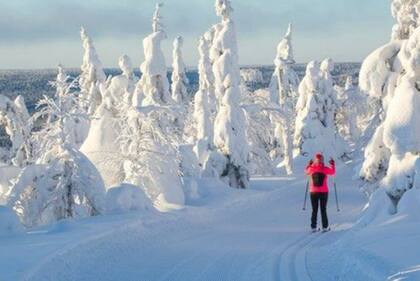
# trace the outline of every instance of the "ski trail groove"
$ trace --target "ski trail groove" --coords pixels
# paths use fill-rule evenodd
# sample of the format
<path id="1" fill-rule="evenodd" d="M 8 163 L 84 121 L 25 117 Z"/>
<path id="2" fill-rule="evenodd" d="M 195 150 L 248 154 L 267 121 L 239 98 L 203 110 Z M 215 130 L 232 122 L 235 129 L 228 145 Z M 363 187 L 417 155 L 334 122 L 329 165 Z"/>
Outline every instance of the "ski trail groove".
<path id="1" fill-rule="evenodd" d="M 293 259 L 289 260 L 292 262 L 294 271 L 293 270 L 294 275 L 292 280 L 296 280 L 303 281 L 303 280 L 314 281 L 309 271 L 308 264 L 307 253 L 311 246 L 315 244 L 317 241 L 321 241 L 329 237 L 330 232 L 325 233 L 320 233 L 315 239 L 311 240 L 303 246 L 298 248 L 293 254 Z M 334 228 L 338 228 L 340 226 L 339 224 L 334 226 Z M 297 271 L 298 267 L 301 270 Z"/>
<path id="2" fill-rule="evenodd" d="M 283 262 L 287 262 L 287 255 L 290 249 L 292 249 L 292 248 L 300 245 L 300 243 L 304 242 L 309 239 L 312 235 L 313 234 L 306 234 L 297 239 L 293 242 L 287 245 L 280 254 L 278 258 L 278 263 L 277 261 L 275 265 L 274 276 L 273 280 L 284 281 L 292 281 L 288 278 L 291 276 L 287 276 L 286 278 L 281 278 L 284 273 L 282 274 L 282 264 Z"/>

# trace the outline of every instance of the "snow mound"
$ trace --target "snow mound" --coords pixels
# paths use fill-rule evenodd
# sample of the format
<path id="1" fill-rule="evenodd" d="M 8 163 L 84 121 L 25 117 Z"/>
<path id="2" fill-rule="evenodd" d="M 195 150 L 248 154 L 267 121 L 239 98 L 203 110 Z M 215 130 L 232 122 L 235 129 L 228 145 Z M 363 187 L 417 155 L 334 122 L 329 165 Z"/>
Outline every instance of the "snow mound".
<path id="1" fill-rule="evenodd" d="M 145 194 L 142 189 L 136 186 L 129 184 L 124 183 L 119 186 L 113 187 L 108 190 L 106 196 L 106 213 L 122 213 L 132 211 L 146 210 L 146 211 L 154 209 L 150 200 Z"/>
<path id="2" fill-rule="evenodd" d="M 96 167 L 100 173 L 104 181 L 106 188 L 119 184 L 122 177 L 119 148 L 117 140 L 118 140 L 118 125 L 116 120 L 113 115 L 111 110 L 107 108 L 106 104 L 104 103 L 98 107 L 96 118 L 92 120 L 89 132 L 87 137 L 80 149 Z"/>
<path id="3" fill-rule="evenodd" d="M 22 233 L 23 231 L 23 227 L 20 222 L 17 216 L 12 210 L 7 207 L 3 206 L 0 206 L 0 237 L 5 236 Z"/>

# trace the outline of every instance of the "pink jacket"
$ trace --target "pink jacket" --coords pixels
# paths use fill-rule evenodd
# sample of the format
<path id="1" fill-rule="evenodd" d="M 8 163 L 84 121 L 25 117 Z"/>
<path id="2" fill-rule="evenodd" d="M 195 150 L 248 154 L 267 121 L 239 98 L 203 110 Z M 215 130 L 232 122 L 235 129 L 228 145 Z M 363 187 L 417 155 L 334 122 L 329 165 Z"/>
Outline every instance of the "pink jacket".
<path id="1" fill-rule="evenodd" d="M 311 177 L 310 182 L 310 192 L 313 193 L 325 193 L 329 191 L 328 186 L 328 175 L 335 175 L 335 164 L 333 164 L 329 167 L 328 167 L 323 164 L 312 164 L 307 166 L 305 170 L 306 174 L 310 176 Z"/>

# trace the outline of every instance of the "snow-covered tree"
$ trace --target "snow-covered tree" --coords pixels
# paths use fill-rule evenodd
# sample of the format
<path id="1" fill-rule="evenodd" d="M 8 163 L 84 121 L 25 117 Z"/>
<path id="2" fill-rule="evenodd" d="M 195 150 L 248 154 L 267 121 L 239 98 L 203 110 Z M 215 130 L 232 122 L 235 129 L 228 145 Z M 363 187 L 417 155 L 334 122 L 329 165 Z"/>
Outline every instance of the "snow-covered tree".
<path id="1" fill-rule="evenodd" d="M 338 98 L 339 106 L 336 118 L 337 125 L 340 133 L 345 139 L 354 143 L 359 142 L 362 132 L 366 129 L 367 125 L 370 121 L 370 107 L 368 98 L 360 93 L 359 89 L 353 84 L 353 78 L 348 75 L 344 88 L 338 87 Z"/>
<path id="2" fill-rule="evenodd" d="M 172 81 L 171 89 L 172 91 L 172 98 L 176 103 L 180 104 L 185 103 L 188 99 L 187 86 L 189 82 L 186 73 L 186 68 L 185 64 L 183 60 L 182 50 L 183 44 L 183 37 L 179 36 L 174 39 L 173 45 L 173 62 L 172 67 L 173 67 L 171 79 Z"/>
<path id="3" fill-rule="evenodd" d="M 74 97 L 67 95 L 63 95 L 54 100 L 45 96 L 39 103 L 39 111 L 34 114 L 34 120 L 41 118 L 45 120 L 43 128 L 34 134 L 33 141 L 36 145 L 36 159 L 35 164 L 27 166 L 21 173 L 12 187 L 9 203 L 17 213 L 24 224 L 30 226 L 45 224 L 59 220 L 69 218 L 82 217 L 100 214 L 104 208 L 103 203 L 105 192 L 103 181 L 100 175 L 92 163 L 80 152 L 76 148 L 72 141 L 71 124 L 66 120 L 74 120 L 74 117 L 82 117 L 84 112 L 68 111 L 67 105 L 74 101 Z"/>
<path id="4" fill-rule="evenodd" d="M 0 95 L 0 125 L 4 126 L 6 133 L 10 138 L 11 143 L 11 147 L 6 159 L 6 163 L 22 167 L 32 160 L 32 146 L 30 140 L 30 135 L 32 128 L 32 122 L 30 122 L 30 117 L 25 104 L 24 98 L 20 95 L 13 101 L 6 97 L 7 96 Z"/>
<path id="5" fill-rule="evenodd" d="M 397 40 L 403 40 L 408 39 L 417 27 L 419 23 L 419 17 L 420 3 L 416 0 L 392 0 L 391 5 L 391 11 L 393 16 L 397 22 L 392 29 L 392 39 Z"/>
<path id="6" fill-rule="evenodd" d="M 366 183 L 364 187 L 369 193 L 377 188 L 380 182 L 387 173 L 392 153 L 385 144 L 383 139 L 384 129 L 384 122 L 387 117 L 389 105 L 393 100 L 395 96 L 396 90 L 404 80 L 403 78 L 410 69 L 413 60 L 411 59 L 414 51 L 418 43 L 418 35 L 416 35 L 419 5 L 418 1 L 394 0 L 392 3 L 392 14 L 397 22 L 392 31 L 392 37 L 391 41 L 373 52 L 365 59 L 362 65 L 359 77 L 359 84 L 361 92 L 369 97 L 369 104 L 375 105 L 371 107 L 371 122 L 363 134 L 365 138 L 370 140 L 364 152 L 364 160 L 359 175 Z"/>
<path id="7" fill-rule="evenodd" d="M 297 93 L 299 81 L 299 79 L 292 67 L 295 63 L 293 54 L 292 41 L 292 27 L 290 23 L 287 32 L 284 38 L 280 42 L 277 47 L 277 54 L 275 60 L 274 59 L 275 69 L 270 83 L 269 90 L 270 88 L 271 99 L 273 103 L 278 104 L 282 106 L 289 102 L 293 107 L 294 101 L 297 97 Z"/>
<path id="8" fill-rule="evenodd" d="M 54 82 L 50 82 L 51 85 L 56 88 L 56 101 L 61 107 L 63 112 L 70 113 L 63 121 L 64 130 L 67 137 L 67 141 L 69 142 L 77 148 L 80 148 L 86 137 L 86 125 L 89 121 L 89 117 L 86 113 L 80 102 L 82 98 L 77 90 L 77 84 L 78 80 L 70 77 L 66 72 L 61 64 L 58 67 L 58 71 L 56 79 Z"/>
<path id="9" fill-rule="evenodd" d="M 238 62 L 238 51 L 236 37 L 235 26 L 231 16 L 233 10 L 229 0 L 216 0 L 215 6 L 217 15 L 222 18 L 221 22 L 213 26 L 214 35 L 210 52 L 210 57 L 213 62 L 213 71 L 215 79 L 215 91 L 218 102 L 218 110 L 215 121 L 214 138 L 214 143 L 217 150 L 217 156 L 213 152 L 205 166 L 227 182 L 230 186 L 240 188 L 246 188 L 249 184 L 248 159 L 248 148 L 245 133 L 245 119 L 243 110 L 240 106 L 241 99 L 240 84 L 240 74 Z"/>
<path id="10" fill-rule="evenodd" d="M 102 98 L 100 91 L 100 86 L 105 82 L 106 78 L 105 74 L 103 70 L 102 64 L 97 53 L 92 40 L 88 35 L 85 29 L 82 27 L 80 33 L 84 51 L 83 60 L 81 67 L 81 72 L 80 76 L 79 81 L 81 92 L 81 102 L 87 113 L 93 115 L 97 107 L 101 104 Z"/>
<path id="11" fill-rule="evenodd" d="M 279 164 L 278 155 L 283 153 L 277 150 L 280 146 L 274 136 L 274 130 L 273 123 L 271 119 L 274 115 L 276 117 L 279 110 L 278 106 L 274 108 L 270 101 L 270 95 L 269 91 L 262 89 L 253 92 L 243 88 L 243 100 L 247 125 L 246 126 L 246 134 L 249 147 L 249 171 L 251 175 L 271 175 L 275 174 L 275 164 Z M 276 111 L 265 110 L 271 107 Z"/>
<path id="12" fill-rule="evenodd" d="M 320 67 L 318 62 L 310 62 L 307 67 L 306 74 L 299 87 L 299 99 L 297 105 L 297 111 L 298 113 L 296 123 L 295 145 L 298 149 L 300 154 L 307 156 L 313 155 L 317 152 L 323 152 L 326 158 L 332 157 L 337 158 L 345 157 L 348 153 L 347 148 L 336 127 L 335 119 L 337 107 L 336 98 L 336 93 L 333 87 L 330 71 L 332 70 L 332 61 L 326 58 L 322 63 Z"/>
<path id="13" fill-rule="evenodd" d="M 97 215 L 102 213 L 104 208 L 104 203 L 105 191 L 102 179 L 94 166 L 84 155 L 74 148 L 69 147 L 65 144 L 62 144 L 49 153 L 50 158 L 41 159 L 47 163 L 29 165 L 24 168 L 14 184 L 10 195 L 8 204 L 14 209 L 20 218 L 23 224 L 29 227 L 54 222 L 62 219 L 73 218 L 77 218 Z"/>
<path id="14" fill-rule="evenodd" d="M 420 80 L 420 28 L 417 28 L 411 35 L 409 39 L 403 43 L 402 48 L 398 57 L 405 72 L 400 76 L 398 84 L 393 95 L 389 100 L 384 120 L 377 129 L 365 152 L 365 159 L 360 173 L 362 177 L 367 183 L 364 190 L 370 193 L 378 187 L 382 187 L 386 192 L 393 204 L 390 204 L 390 210 L 393 214 L 397 211 L 398 203 L 406 191 L 413 188 L 420 189 L 420 180 L 419 176 L 420 170 L 420 131 L 418 125 L 420 120 L 420 116 L 416 110 L 420 105 L 420 88 L 418 84 Z"/>
<path id="15" fill-rule="evenodd" d="M 145 106 L 150 105 L 160 105 L 169 103 L 171 100 L 169 89 L 169 82 L 167 78 L 167 69 L 164 55 L 161 49 L 161 42 L 168 38 L 163 28 L 164 27 L 161 21 L 160 9 L 163 4 L 157 4 L 153 17 L 152 26 L 152 33 L 143 40 L 143 45 L 145 61 L 141 64 L 140 69 L 142 73 L 142 76 L 136 87 L 133 102 L 135 106 L 141 105 Z"/>
<path id="16" fill-rule="evenodd" d="M 185 198 L 180 177 L 180 162 L 176 147 L 174 144 L 173 133 L 166 131 L 169 126 L 162 126 L 162 120 L 166 120 L 166 116 L 172 113 L 168 107 L 156 106 L 149 106 L 145 107 L 131 108 L 124 117 L 120 119 L 122 131 L 119 141 L 121 148 L 121 153 L 124 160 L 123 168 L 125 177 L 124 181 L 140 187 L 152 201 L 157 208 L 163 210 L 177 206 L 182 206 L 185 202 Z"/>
<path id="17" fill-rule="evenodd" d="M 214 106 L 215 104 L 214 90 L 213 83 L 214 79 L 213 74 L 211 71 L 211 64 L 209 54 L 210 43 L 208 39 L 205 35 L 200 37 L 198 49 L 200 56 L 198 67 L 199 77 L 199 89 L 194 98 L 194 108 L 193 115 L 195 126 L 195 143 L 194 151 L 199 161 L 200 166 L 203 166 L 208 157 L 210 152 L 214 149 L 213 140 L 213 127 L 214 115 L 212 111 L 212 102 Z"/>
<path id="18" fill-rule="evenodd" d="M 295 62 L 293 54 L 292 41 L 292 26 L 290 23 L 285 37 L 280 42 L 277 47 L 277 54 L 274 61 L 275 69 L 269 85 L 270 97 L 271 102 L 283 112 L 280 116 L 278 113 L 272 113 L 271 119 L 275 126 L 274 133 L 278 143 L 282 149 L 282 155 L 287 172 L 291 174 L 293 170 L 293 134 L 295 121 L 294 110 L 298 89 L 299 79 L 293 68 L 292 68 Z"/>
<path id="19" fill-rule="evenodd" d="M 121 154 L 121 148 L 118 142 L 118 139 L 122 131 L 120 120 L 131 106 L 131 99 L 134 92 L 136 80 L 133 71 L 130 58 L 124 54 L 119 60 L 119 65 L 123 74 L 113 77 L 110 81 L 108 86 L 101 88 L 103 99 L 101 103 L 98 107 L 92 119 L 88 136 L 80 149 L 95 165 L 101 174 L 104 180 L 106 188 L 110 188 L 121 183 L 124 178 L 123 165 L 123 160 Z"/>

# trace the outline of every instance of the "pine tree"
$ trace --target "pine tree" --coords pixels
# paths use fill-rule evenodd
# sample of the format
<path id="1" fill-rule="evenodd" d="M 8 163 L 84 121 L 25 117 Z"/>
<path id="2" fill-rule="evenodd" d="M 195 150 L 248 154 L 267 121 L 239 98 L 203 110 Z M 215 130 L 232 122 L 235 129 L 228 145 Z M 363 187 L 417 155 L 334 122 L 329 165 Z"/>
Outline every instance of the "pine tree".
<path id="1" fill-rule="evenodd" d="M 214 138 L 214 142 L 218 155 L 212 154 L 207 162 L 206 166 L 225 181 L 232 187 L 239 188 L 246 188 L 249 186 L 248 155 L 248 147 L 245 134 L 245 117 L 242 108 L 239 106 L 241 101 L 241 94 L 239 85 L 240 81 L 240 77 L 238 61 L 238 51 L 236 37 L 235 26 L 231 16 L 233 10 L 229 0 L 217 0 L 215 5 L 217 15 L 221 17 L 222 21 L 213 27 L 214 34 L 210 51 L 210 57 L 213 62 L 213 71 L 215 79 L 215 91 L 218 102 L 218 110 L 215 121 Z"/>
<path id="2" fill-rule="evenodd" d="M 189 98 L 187 91 L 187 86 L 189 82 L 186 73 L 186 67 L 184 63 L 182 54 L 183 40 L 181 36 L 175 38 L 173 45 L 173 62 L 172 79 L 171 77 L 172 83 L 172 98 L 176 103 L 181 104 L 187 102 Z"/>

